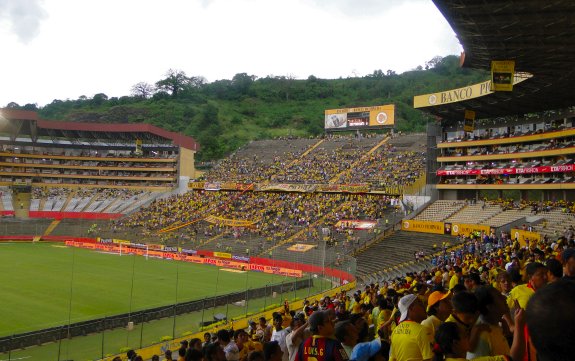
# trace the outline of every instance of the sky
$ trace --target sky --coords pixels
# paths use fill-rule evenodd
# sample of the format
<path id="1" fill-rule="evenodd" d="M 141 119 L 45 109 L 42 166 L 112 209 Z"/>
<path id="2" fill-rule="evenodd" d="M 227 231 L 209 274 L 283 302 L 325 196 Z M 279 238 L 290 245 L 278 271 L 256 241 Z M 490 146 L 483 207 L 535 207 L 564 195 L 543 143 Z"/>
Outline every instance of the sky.
<path id="1" fill-rule="evenodd" d="M 453 31 L 431 0 L 0 0 L 0 108 L 13 101 L 21 105 L 32 103 L 42 106 L 56 99 L 64 100 L 104 93 L 109 97 L 130 95 L 131 87 L 138 82 L 154 83 L 164 78 L 169 69 L 182 70 L 189 76 L 203 76 L 210 82 L 222 79 L 231 79 L 239 72 L 259 77 L 274 76 L 287 76 L 304 79 L 311 75 L 327 79 L 365 76 L 378 69 L 400 73 L 413 69 L 436 56 L 459 55 L 462 49 Z"/>

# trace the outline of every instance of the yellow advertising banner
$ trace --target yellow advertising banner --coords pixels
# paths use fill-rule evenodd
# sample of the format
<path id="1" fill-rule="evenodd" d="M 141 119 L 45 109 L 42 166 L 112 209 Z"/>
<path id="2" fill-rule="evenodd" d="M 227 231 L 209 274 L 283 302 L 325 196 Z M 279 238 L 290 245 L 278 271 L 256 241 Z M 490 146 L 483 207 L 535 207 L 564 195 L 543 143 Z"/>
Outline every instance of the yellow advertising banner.
<path id="1" fill-rule="evenodd" d="M 474 130 L 474 125 L 476 114 L 476 112 L 471 110 L 465 110 L 464 117 L 464 131 L 467 132 L 473 132 Z"/>
<path id="2" fill-rule="evenodd" d="M 275 191 L 297 192 L 313 192 L 318 186 L 311 184 L 285 184 L 271 183 L 269 184 L 264 184 L 258 185 L 256 189 L 260 191 L 270 191 L 277 190 Z"/>
<path id="3" fill-rule="evenodd" d="M 370 126 L 370 127 L 389 126 L 394 126 L 394 118 L 395 108 L 394 104 L 389 104 L 385 105 L 366 107 L 347 108 L 335 109 L 329 109 L 324 111 L 325 119 L 325 129 L 351 128 L 352 129 Z"/>
<path id="4" fill-rule="evenodd" d="M 208 216 L 203 220 L 210 223 L 226 226 L 235 227 L 248 227 L 253 225 L 258 222 L 256 221 L 241 220 L 229 219 L 223 218 L 215 216 Z"/>
<path id="5" fill-rule="evenodd" d="M 142 145 L 142 140 L 140 139 L 136 139 L 135 144 L 135 149 L 134 154 L 139 156 L 143 154 Z"/>
<path id="6" fill-rule="evenodd" d="M 215 257 L 231 259 L 232 258 L 232 254 L 223 252 L 213 252 L 213 253 Z"/>
<path id="7" fill-rule="evenodd" d="M 511 238 L 514 239 L 518 239 L 519 242 L 521 246 L 522 247 L 526 246 L 527 240 L 531 241 L 536 241 L 536 242 L 541 240 L 541 234 L 537 232 L 532 232 L 525 230 L 512 228 L 511 231 Z"/>
<path id="8" fill-rule="evenodd" d="M 394 104 L 390 104 L 392 105 L 387 105 L 376 107 L 370 111 L 369 126 L 387 126 L 394 125 L 394 118 L 395 108 Z"/>
<path id="9" fill-rule="evenodd" d="M 504 61 L 491 61 L 491 70 L 492 84 L 491 89 L 494 91 L 512 91 L 514 82 L 514 71 L 515 61 L 509 60 Z"/>
<path id="10" fill-rule="evenodd" d="M 365 193 L 369 192 L 369 185 L 365 184 L 350 185 L 327 184 L 318 186 L 318 191 L 323 192 L 336 192 L 357 193 Z"/>
<path id="11" fill-rule="evenodd" d="M 491 87 L 491 79 L 483 82 L 471 85 L 466 87 L 448 90 L 440 92 L 414 96 L 414 108 L 420 108 L 424 107 L 435 106 L 463 101 L 488 95 L 494 93 L 494 91 Z M 515 73 L 513 80 L 513 84 L 518 84 L 532 77 L 532 74 L 526 73 Z"/>
<path id="12" fill-rule="evenodd" d="M 442 222 L 429 221 L 409 220 L 402 220 L 402 230 L 407 231 L 425 233 L 441 234 L 445 234 L 444 223 Z"/>
<path id="13" fill-rule="evenodd" d="M 468 236 L 473 232 L 484 232 L 489 235 L 491 228 L 490 226 L 483 225 L 469 224 L 453 223 L 449 226 L 451 229 L 451 235 L 457 236 L 458 235 L 464 235 Z M 445 227 L 447 229 L 448 222 Z"/>
<path id="14" fill-rule="evenodd" d="M 204 186 L 205 182 L 189 182 L 188 184 L 188 188 L 195 189 L 204 189 Z"/>

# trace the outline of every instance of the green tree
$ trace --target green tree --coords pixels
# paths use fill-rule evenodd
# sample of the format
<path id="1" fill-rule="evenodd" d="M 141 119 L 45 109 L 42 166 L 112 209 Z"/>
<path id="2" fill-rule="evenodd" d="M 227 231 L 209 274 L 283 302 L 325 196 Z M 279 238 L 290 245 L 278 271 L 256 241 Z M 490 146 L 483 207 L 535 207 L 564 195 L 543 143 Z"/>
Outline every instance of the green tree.
<path id="1" fill-rule="evenodd" d="M 179 94 L 184 88 L 190 84 L 190 80 L 183 71 L 179 70 L 169 69 L 167 73 L 165 74 L 166 78 L 156 82 L 156 88 L 169 94 L 174 98 L 177 98 Z"/>
<path id="2" fill-rule="evenodd" d="M 131 89 L 131 95 L 137 98 L 146 99 L 150 97 L 154 92 L 154 86 L 146 82 L 138 82 L 138 83 L 132 86 Z"/>

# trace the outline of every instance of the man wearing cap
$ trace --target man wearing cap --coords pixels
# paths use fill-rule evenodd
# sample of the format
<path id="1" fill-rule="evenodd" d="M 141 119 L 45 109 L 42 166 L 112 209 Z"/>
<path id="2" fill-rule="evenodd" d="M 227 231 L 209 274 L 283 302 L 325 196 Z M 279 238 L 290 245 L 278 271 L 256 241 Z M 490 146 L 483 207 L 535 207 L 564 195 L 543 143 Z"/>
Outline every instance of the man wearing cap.
<path id="1" fill-rule="evenodd" d="M 435 333 L 438 328 L 449 316 L 451 314 L 452 308 L 451 302 L 449 298 L 450 293 L 445 293 L 438 291 L 434 291 L 429 296 L 427 310 L 428 317 L 420 323 L 427 329 L 430 343 L 434 343 Z"/>
<path id="2" fill-rule="evenodd" d="M 399 323 L 392 332 L 391 339 L 390 361 L 402 361 L 407 360 L 411 361 L 426 360 L 431 360 L 433 355 L 426 328 L 420 324 L 426 317 L 425 307 L 422 301 L 416 295 L 410 294 L 402 297 L 399 301 L 398 308 L 401 314 Z"/>
<path id="3" fill-rule="evenodd" d="M 316 311 L 309 317 L 308 322 L 310 326 L 310 330 L 313 335 L 300 344 L 296 357 L 296 361 L 346 361 L 350 359 L 339 341 L 334 338 L 335 329 L 334 328 L 334 321 L 330 316 L 328 312 L 322 311 Z"/>

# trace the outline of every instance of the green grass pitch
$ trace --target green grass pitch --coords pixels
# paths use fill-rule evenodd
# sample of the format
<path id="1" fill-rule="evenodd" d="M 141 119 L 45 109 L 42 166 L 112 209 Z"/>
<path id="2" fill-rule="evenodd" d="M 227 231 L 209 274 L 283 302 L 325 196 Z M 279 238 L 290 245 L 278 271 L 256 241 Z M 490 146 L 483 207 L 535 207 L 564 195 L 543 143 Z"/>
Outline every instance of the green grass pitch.
<path id="1" fill-rule="evenodd" d="M 4 336 L 108 316 L 165 305 L 224 294 L 281 282 L 287 279 L 282 276 L 253 272 L 229 272 L 213 266 L 127 255 L 114 255 L 76 248 L 70 248 L 58 243 L 0 243 L 0 271 L 2 275 L 2 312 L 0 326 L 0 336 Z"/>

